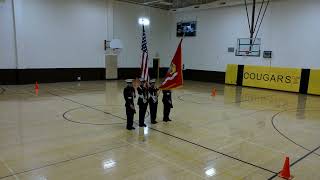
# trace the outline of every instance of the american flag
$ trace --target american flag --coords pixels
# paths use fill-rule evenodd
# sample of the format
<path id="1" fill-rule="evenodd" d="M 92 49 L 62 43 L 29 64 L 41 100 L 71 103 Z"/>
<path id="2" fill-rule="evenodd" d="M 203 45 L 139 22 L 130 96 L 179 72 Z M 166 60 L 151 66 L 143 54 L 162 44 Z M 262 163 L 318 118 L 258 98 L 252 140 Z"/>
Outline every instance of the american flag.
<path id="1" fill-rule="evenodd" d="M 142 56 L 141 71 L 141 78 L 145 80 L 145 81 L 149 81 L 149 74 L 148 69 L 149 71 L 148 63 L 149 65 L 148 60 L 149 60 L 148 58 L 148 54 L 147 43 L 145 29 L 143 25 L 142 41 L 142 46 L 141 48 L 142 52 Z"/>

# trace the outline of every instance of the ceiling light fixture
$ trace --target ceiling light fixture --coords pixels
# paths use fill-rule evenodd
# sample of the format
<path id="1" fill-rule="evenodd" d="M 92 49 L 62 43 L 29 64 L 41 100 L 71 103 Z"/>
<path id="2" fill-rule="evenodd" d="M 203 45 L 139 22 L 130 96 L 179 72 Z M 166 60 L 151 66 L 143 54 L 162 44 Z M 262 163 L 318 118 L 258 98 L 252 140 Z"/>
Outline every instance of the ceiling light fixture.
<path id="1" fill-rule="evenodd" d="M 150 24 L 150 20 L 147 18 L 139 18 L 138 22 L 140 25 L 149 26 Z"/>

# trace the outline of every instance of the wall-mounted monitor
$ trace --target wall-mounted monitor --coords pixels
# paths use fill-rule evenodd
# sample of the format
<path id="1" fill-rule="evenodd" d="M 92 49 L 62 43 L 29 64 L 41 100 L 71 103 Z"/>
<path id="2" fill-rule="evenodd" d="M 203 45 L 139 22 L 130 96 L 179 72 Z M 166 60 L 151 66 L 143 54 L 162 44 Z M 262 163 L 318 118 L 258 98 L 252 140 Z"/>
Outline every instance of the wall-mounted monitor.
<path id="1" fill-rule="evenodd" d="M 177 37 L 181 37 L 186 36 L 186 37 L 190 36 L 193 37 L 191 36 L 196 36 L 196 32 L 197 28 L 196 25 L 197 25 L 196 21 L 192 21 L 188 22 L 178 22 L 177 25 Z"/>

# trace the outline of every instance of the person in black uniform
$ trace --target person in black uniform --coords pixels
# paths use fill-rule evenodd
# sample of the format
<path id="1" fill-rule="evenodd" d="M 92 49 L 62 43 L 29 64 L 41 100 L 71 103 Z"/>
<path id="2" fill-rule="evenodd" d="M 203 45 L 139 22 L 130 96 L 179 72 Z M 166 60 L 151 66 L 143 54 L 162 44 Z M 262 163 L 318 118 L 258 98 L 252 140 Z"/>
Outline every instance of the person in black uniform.
<path id="1" fill-rule="evenodd" d="M 146 127 L 146 124 L 144 123 L 146 111 L 147 111 L 148 101 L 148 89 L 147 84 L 144 79 L 140 79 L 140 85 L 137 89 L 139 97 L 138 99 L 139 111 L 139 127 Z"/>
<path id="2" fill-rule="evenodd" d="M 162 101 L 164 106 L 164 112 L 163 110 L 164 115 L 163 116 L 163 121 L 167 122 L 169 121 L 173 121 L 169 118 L 170 112 L 172 107 L 173 109 L 172 100 L 172 94 L 171 90 L 163 90 L 163 97 Z"/>
<path id="3" fill-rule="evenodd" d="M 158 99 L 158 93 L 159 89 L 155 86 L 155 82 L 156 82 L 154 79 L 150 81 L 150 86 L 148 90 L 149 90 L 149 102 L 150 112 L 151 122 L 152 124 L 156 124 L 157 123 L 156 119 L 157 115 Z"/>
<path id="4" fill-rule="evenodd" d="M 134 130 L 133 123 L 134 115 L 136 112 L 134 105 L 135 91 L 134 86 L 133 88 L 132 81 L 134 80 L 129 79 L 125 81 L 127 82 L 127 86 L 127 88 L 126 86 L 123 92 L 124 97 L 125 101 L 126 112 L 127 118 L 127 127 L 125 127 L 129 130 Z"/>

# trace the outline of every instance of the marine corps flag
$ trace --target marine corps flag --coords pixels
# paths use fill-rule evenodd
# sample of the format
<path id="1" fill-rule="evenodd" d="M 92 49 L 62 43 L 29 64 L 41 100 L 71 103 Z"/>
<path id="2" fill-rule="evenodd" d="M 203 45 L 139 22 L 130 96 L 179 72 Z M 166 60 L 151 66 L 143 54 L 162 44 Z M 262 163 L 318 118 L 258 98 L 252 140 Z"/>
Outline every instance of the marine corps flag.
<path id="1" fill-rule="evenodd" d="M 182 38 L 177 49 L 174 57 L 171 63 L 170 68 L 165 77 L 165 79 L 164 81 L 159 88 L 159 89 L 164 90 L 170 90 L 176 88 L 177 88 L 183 85 L 183 81 L 182 64 L 182 40 L 183 40 Z"/>

